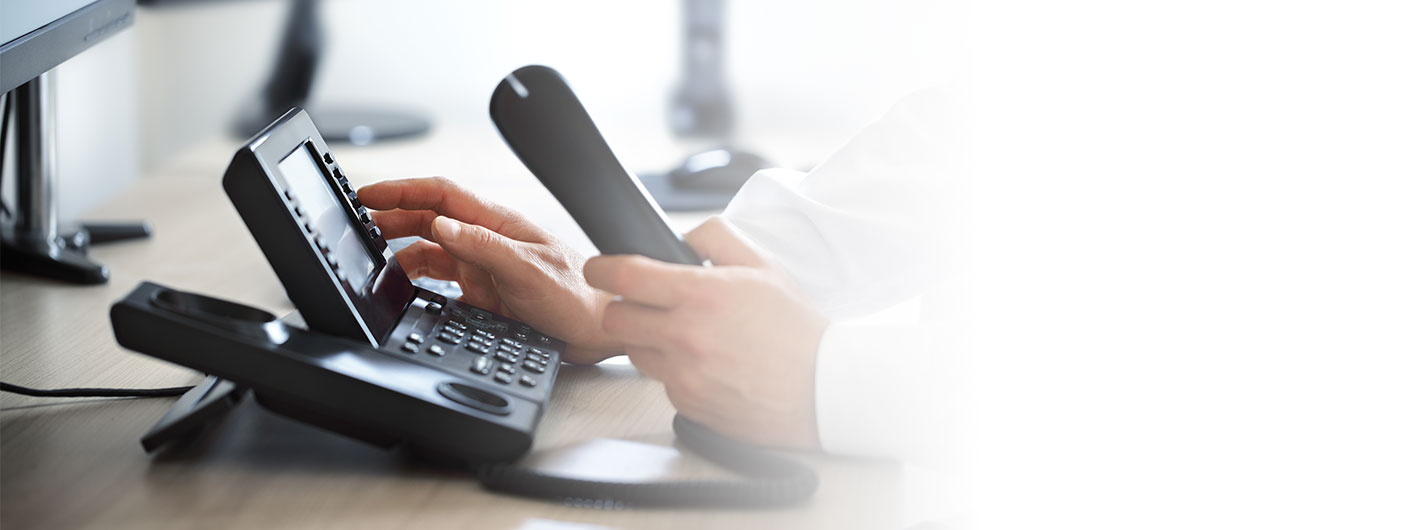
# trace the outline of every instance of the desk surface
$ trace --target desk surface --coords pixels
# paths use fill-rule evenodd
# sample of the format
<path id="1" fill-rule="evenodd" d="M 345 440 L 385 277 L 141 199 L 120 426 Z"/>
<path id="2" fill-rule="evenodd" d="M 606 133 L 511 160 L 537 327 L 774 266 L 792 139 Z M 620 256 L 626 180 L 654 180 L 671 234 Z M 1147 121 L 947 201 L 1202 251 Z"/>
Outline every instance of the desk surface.
<path id="1" fill-rule="evenodd" d="M 153 457 L 143 453 L 137 439 L 174 401 L 170 399 L 41 399 L 0 394 L 0 527 L 11 528 L 435 528 L 577 529 L 607 527 L 644 528 L 899 528 L 901 469 L 883 463 L 808 455 L 823 479 L 818 496 L 806 506 L 776 511 L 595 511 L 488 494 L 467 474 L 432 467 L 242 405 L 229 419 L 190 447 Z M 5 272 L 0 278 L 0 372 L 6 382 L 44 388 L 85 386 L 148 387 L 193 384 L 200 376 L 190 370 L 123 350 L 114 342 L 107 316 L 108 306 L 144 279 L 242 302 L 282 314 L 294 309 L 219 186 L 220 173 L 237 143 L 216 140 L 151 175 L 86 215 L 92 219 L 149 219 L 156 231 L 150 240 L 95 247 L 90 255 L 112 268 L 111 282 L 100 286 L 72 286 Z M 596 476 L 643 479 L 718 476 L 720 472 L 696 456 L 675 450 L 669 423 L 674 412 L 661 386 L 640 376 L 628 363 L 614 362 L 592 367 L 565 366 L 526 465 Z M 588 252 L 590 247 L 561 209 L 505 151 L 472 160 L 463 145 L 490 145 L 493 140 L 445 130 L 423 141 L 367 148 L 334 147 L 338 156 L 360 184 L 384 177 L 438 172 L 437 165 L 487 195 L 519 208 Z M 673 219 L 682 228 L 699 221 L 698 215 Z"/>

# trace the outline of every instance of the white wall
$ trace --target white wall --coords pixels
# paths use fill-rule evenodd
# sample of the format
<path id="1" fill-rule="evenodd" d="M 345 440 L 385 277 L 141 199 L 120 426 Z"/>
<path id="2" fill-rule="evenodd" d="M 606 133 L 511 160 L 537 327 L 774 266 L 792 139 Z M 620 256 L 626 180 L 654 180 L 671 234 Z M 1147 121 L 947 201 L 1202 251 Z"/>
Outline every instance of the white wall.
<path id="1" fill-rule="evenodd" d="M 256 88 L 267 73 L 283 19 L 285 2 L 278 0 L 255 0 L 251 1 L 203 2 L 155 9 L 140 8 L 134 29 L 138 39 L 141 86 L 140 107 L 143 118 L 142 137 L 142 159 L 145 170 L 158 167 L 170 157 L 213 137 L 230 134 L 232 121 L 241 105 L 252 102 Z"/>
<path id="2" fill-rule="evenodd" d="M 490 127 L 486 110 L 490 91 L 504 74 L 527 63 L 549 64 L 565 73 L 610 138 L 625 134 L 669 135 L 665 115 L 668 92 L 678 77 L 679 2 L 669 0 L 465 2 L 442 0 L 337 0 L 324 3 L 324 20 L 329 46 L 315 89 L 316 103 L 374 103 L 404 105 L 424 110 L 441 124 L 457 127 Z M 811 137 L 810 149 L 783 158 L 815 161 L 887 107 L 898 96 L 920 84 L 943 82 L 954 67 L 949 56 L 935 52 L 946 39 L 955 38 L 953 15 L 943 15 L 949 3 L 906 0 L 878 2 L 730 2 L 728 57 L 743 139 L 761 131 L 798 131 Z M 138 20 L 141 55 L 144 165 L 151 167 L 187 147 L 226 131 L 239 106 L 248 104 L 267 74 L 287 3 L 273 0 L 258 0 L 142 10 Z"/>
<path id="3" fill-rule="evenodd" d="M 667 98 L 679 74 L 679 3 L 670 0 L 467 2 L 444 0 L 332 0 L 323 5 L 328 47 L 315 89 L 315 102 L 402 105 L 422 110 L 445 127 L 490 128 L 486 108 L 490 92 L 502 75 L 526 63 L 548 64 L 565 73 L 610 139 L 628 136 L 670 138 L 665 116 Z M 280 0 L 249 0 L 139 9 L 135 26 L 93 47 L 56 69 L 60 155 L 57 184 L 61 220 L 69 221 L 175 155 L 214 138 L 233 138 L 231 121 L 250 104 L 268 73 L 288 4 Z M 851 3 L 733 2 L 728 5 L 728 69 L 735 96 L 741 139 L 772 138 L 755 149 L 785 163 L 804 165 L 816 161 L 881 112 L 900 95 L 920 85 L 946 82 L 960 64 L 951 52 L 959 37 L 948 2 L 892 1 Z M 776 140 L 796 133 L 802 140 L 786 146 Z M 645 153 L 625 153 L 624 160 L 648 159 Z"/>
<path id="4" fill-rule="evenodd" d="M 445 127 L 490 128 L 486 108 L 490 91 L 504 74 L 526 63 L 548 64 L 565 73 L 609 137 L 638 136 L 669 138 L 665 106 L 679 70 L 679 3 L 670 0 L 469 2 L 445 0 L 332 0 L 323 5 L 328 47 L 315 89 L 315 102 L 404 105 L 424 111 Z M 215 138 L 234 139 L 230 122 L 255 101 L 253 96 L 268 74 L 288 3 L 280 0 L 250 0 L 140 9 L 135 25 L 56 69 L 60 155 L 58 174 L 61 219 L 69 220 L 175 155 Z M 920 85 L 945 83 L 962 64 L 955 59 L 956 12 L 945 2 L 892 1 L 851 3 L 733 2 L 728 5 L 728 69 L 744 144 L 759 136 L 773 139 L 754 148 L 788 164 L 803 165 L 816 161 L 881 112 L 900 95 Z M 776 140 L 796 133 L 802 139 L 786 146 Z M 643 153 L 627 153 L 624 160 L 647 158 Z"/>
<path id="5" fill-rule="evenodd" d="M 136 34 L 129 29 L 82 53 L 56 68 L 54 73 L 58 145 L 56 188 L 61 222 L 77 219 L 89 208 L 132 183 L 139 175 L 140 127 L 139 108 L 132 103 L 137 100 Z"/>
<path id="6" fill-rule="evenodd" d="M 117 34 L 72 58 L 52 71 L 57 149 L 54 189 L 60 222 L 67 223 L 79 218 L 87 209 L 138 179 L 140 146 L 137 98 L 136 34 L 129 30 Z M 5 157 L 5 202 L 14 208 L 14 135 Z"/>

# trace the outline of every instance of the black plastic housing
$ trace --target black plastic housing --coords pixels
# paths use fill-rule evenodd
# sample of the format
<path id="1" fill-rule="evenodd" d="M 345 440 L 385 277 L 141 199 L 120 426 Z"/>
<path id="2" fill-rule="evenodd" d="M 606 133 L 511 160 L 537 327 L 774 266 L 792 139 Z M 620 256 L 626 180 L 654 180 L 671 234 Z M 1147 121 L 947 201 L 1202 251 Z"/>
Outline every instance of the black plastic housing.
<path id="1" fill-rule="evenodd" d="M 530 448 L 534 430 L 544 411 L 544 402 L 514 397 L 504 413 L 493 413 L 462 404 L 439 390 L 440 385 L 457 384 L 473 388 L 495 390 L 491 383 L 469 376 L 461 377 L 357 342 L 288 326 L 258 310 L 227 312 L 198 304 L 165 304 L 159 300 L 198 296 L 144 281 L 109 310 L 115 336 L 121 346 L 219 377 L 251 390 L 262 405 L 284 415 L 381 446 L 396 446 L 468 463 L 505 462 L 517 459 Z M 543 378 L 546 386 L 551 384 L 557 365 Z"/>
<path id="2" fill-rule="evenodd" d="M 672 263 L 698 265 L 703 261 L 667 224 L 664 214 L 636 177 L 623 166 L 612 151 L 582 104 L 560 74 L 550 67 L 532 65 L 516 69 L 495 88 L 490 105 L 490 115 L 506 142 L 524 164 L 560 202 L 603 254 L 637 254 Z"/>
<path id="3" fill-rule="evenodd" d="M 379 345 L 414 296 L 414 288 L 393 255 L 383 256 L 388 244 L 356 198 L 356 194 L 308 116 L 302 109 L 295 108 L 255 136 L 235 154 L 223 178 L 223 185 L 228 196 L 311 329 Z M 316 235 L 302 226 L 293 200 L 284 193 L 290 188 L 283 178 L 278 163 L 297 149 L 310 149 L 328 183 L 339 193 L 345 213 L 358 224 L 364 243 L 379 262 L 361 292 L 350 288 L 314 241 Z"/>
<path id="4" fill-rule="evenodd" d="M 255 136 L 235 154 L 223 180 L 225 190 L 295 305 L 307 330 L 281 321 L 268 312 L 220 299 L 144 283 L 111 308 L 111 320 L 118 342 L 128 348 L 217 377 L 188 395 L 143 438 L 149 451 L 195 432 L 200 425 L 218 418 L 247 389 L 265 409 L 382 446 L 403 446 L 444 459 L 478 463 L 512 461 L 528 450 L 554 385 L 564 344 L 522 323 L 413 285 L 308 116 L 295 108 Z"/>

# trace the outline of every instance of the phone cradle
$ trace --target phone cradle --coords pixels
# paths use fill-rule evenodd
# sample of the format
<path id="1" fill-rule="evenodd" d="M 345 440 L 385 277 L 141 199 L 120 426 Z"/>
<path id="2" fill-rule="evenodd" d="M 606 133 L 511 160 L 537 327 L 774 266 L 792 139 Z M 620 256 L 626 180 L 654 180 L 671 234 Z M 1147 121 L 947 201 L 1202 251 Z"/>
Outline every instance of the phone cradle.
<path id="1" fill-rule="evenodd" d="M 144 282 L 112 307 L 110 314 L 116 339 L 124 347 L 212 375 L 191 391 L 144 438 L 144 446 L 151 450 L 195 432 L 201 426 L 219 418 L 246 392 L 254 396 L 263 409 L 380 446 L 402 446 L 414 453 L 473 465 L 514 461 L 528 451 L 544 403 L 505 392 L 491 382 L 466 370 L 464 377 L 443 367 L 413 362 L 404 353 L 384 351 L 353 340 L 300 329 L 258 309 Z M 556 366 L 543 377 L 545 386 L 551 384 Z M 476 396 L 484 396 L 488 403 L 475 402 Z"/>
<path id="2" fill-rule="evenodd" d="M 263 409 L 385 448 L 396 447 L 437 462 L 467 464 L 487 490 L 573 503 L 590 507 L 785 506 L 806 501 L 817 488 L 817 477 L 808 467 L 726 439 L 678 415 L 673 427 L 683 445 L 718 464 L 752 478 L 745 481 L 684 481 L 660 483 L 619 483 L 553 476 L 509 465 L 528 449 L 536 414 L 533 402 L 494 403 L 503 409 L 473 403 L 476 379 L 459 379 L 356 342 L 304 330 L 258 309 L 144 282 L 112 307 L 110 314 L 115 335 L 122 346 L 211 374 L 187 393 L 142 437 L 143 448 L 150 453 L 199 434 L 234 411 L 246 395 L 252 395 Z M 459 386 L 466 395 L 447 390 Z"/>

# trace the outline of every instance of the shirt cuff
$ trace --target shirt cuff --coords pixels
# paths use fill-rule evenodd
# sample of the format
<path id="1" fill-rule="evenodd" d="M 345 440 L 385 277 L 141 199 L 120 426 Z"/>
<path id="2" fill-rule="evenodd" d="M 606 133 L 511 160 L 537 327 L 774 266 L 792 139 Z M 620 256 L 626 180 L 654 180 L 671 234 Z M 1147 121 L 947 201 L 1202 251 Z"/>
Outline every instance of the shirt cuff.
<path id="1" fill-rule="evenodd" d="M 844 322 L 832 324 L 825 332 L 819 345 L 815 373 L 815 409 L 819 438 L 823 449 L 830 453 L 857 456 L 908 459 L 920 452 L 932 450 L 937 433 L 938 410 L 934 392 L 935 386 L 945 384 L 936 378 L 933 361 L 936 356 L 912 339 L 919 330 L 911 326 L 877 325 Z"/>

